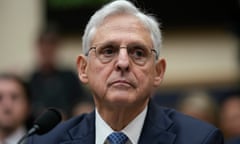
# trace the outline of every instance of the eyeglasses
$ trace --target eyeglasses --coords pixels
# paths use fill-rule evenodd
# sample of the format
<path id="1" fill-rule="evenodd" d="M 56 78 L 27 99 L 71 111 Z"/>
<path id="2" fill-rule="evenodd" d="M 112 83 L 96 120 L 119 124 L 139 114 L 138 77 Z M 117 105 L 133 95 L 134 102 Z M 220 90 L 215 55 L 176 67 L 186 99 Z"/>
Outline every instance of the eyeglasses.
<path id="1" fill-rule="evenodd" d="M 128 55 L 135 64 L 139 65 L 143 65 L 151 58 L 151 54 L 153 51 L 156 55 L 156 60 L 157 58 L 157 54 L 156 50 L 152 49 L 149 49 L 144 46 L 140 44 L 131 44 L 126 47 L 120 47 L 119 45 L 113 44 L 102 44 L 104 45 L 95 46 L 90 48 L 88 52 L 86 54 L 87 57 L 88 55 L 91 50 L 95 50 L 96 56 L 102 63 L 108 63 L 110 62 L 119 55 L 119 53 L 120 49 L 124 48 L 128 49 L 127 50 Z"/>

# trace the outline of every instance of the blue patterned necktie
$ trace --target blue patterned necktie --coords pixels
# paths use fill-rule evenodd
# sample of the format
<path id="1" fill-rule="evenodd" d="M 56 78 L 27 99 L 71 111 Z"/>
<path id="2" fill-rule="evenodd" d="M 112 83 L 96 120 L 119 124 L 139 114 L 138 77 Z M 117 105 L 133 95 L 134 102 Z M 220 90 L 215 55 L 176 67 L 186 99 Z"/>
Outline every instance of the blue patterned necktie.
<path id="1" fill-rule="evenodd" d="M 127 142 L 128 138 L 124 133 L 120 132 L 115 132 L 111 133 L 108 137 L 108 141 L 111 143 L 109 144 L 125 144 Z"/>

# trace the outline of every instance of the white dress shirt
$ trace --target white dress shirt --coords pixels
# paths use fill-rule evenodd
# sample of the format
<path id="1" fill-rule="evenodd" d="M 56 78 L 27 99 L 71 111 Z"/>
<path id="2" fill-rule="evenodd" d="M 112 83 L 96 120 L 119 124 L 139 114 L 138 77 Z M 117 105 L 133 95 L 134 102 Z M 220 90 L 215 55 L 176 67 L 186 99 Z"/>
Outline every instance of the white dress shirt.
<path id="1" fill-rule="evenodd" d="M 148 107 L 147 105 L 142 112 L 134 119 L 123 129 L 120 131 L 122 132 L 128 137 L 129 141 L 127 141 L 127 144 L 137 144 L 139 139 L 144 122 L 146 115 Z M 96 128 L 95 139 L 95 144 L 105 144 L 107 143 L 106 140 L 109 135 L 114 131 L 102 118 L 98 112 L 97 108 L 95 112 L 96 116 L 95 127 Z"/>
<path id="2" fill-rule="evenodd" d="M 12 134 L 3 141 L 5 142 L 1 142 L 0 140 L 0 144 L 17 144 L 17 143 L 26 133 L 26 129 L 23 127 L 18 128 L 13 134 Z"/>

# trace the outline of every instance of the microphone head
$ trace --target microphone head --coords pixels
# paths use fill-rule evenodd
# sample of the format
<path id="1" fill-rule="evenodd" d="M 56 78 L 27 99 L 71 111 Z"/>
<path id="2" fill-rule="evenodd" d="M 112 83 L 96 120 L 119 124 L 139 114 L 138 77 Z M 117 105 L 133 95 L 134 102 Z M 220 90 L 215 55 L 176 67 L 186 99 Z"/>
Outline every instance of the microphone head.
<path id="1" fill-rule="evenodd" d="M 57 109 L 53 108 L 49 108 L 39 117 L 38 117 L 34 123 L 38 128 L 36 132 L 36 133 L 40 135 L 46 133 L 52 129 L 59 123 L 60 123 L 62 119 L 62 115 L 61 114 Z"/>

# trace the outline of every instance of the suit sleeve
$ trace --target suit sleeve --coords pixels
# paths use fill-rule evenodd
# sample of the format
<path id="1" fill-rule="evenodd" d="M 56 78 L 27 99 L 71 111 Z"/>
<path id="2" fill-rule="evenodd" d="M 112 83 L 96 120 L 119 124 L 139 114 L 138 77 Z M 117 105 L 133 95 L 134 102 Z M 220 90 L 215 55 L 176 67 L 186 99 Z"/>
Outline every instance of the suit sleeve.
<path id="1" fill-rule="evenodd" d="M 224 138 L 222 132 L 218 129 L 214 129 L 211 131 L 210 132 L 202 144 L 224 144 Z"/>

